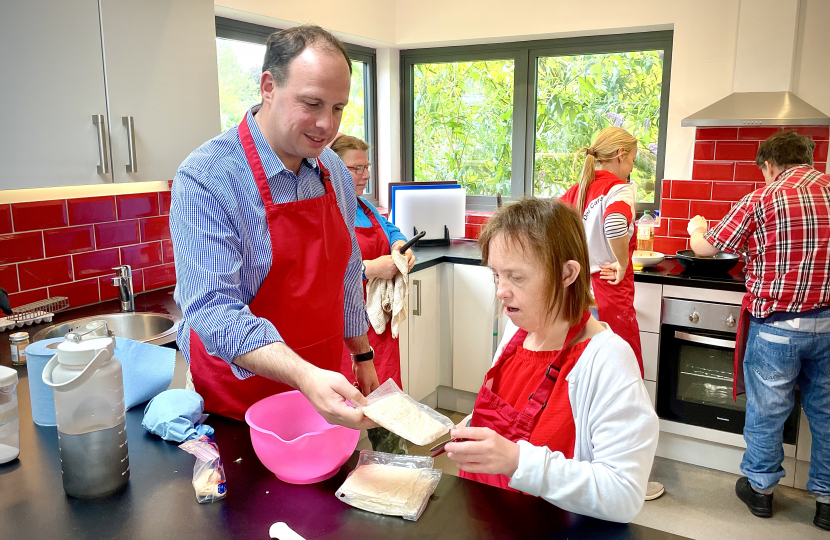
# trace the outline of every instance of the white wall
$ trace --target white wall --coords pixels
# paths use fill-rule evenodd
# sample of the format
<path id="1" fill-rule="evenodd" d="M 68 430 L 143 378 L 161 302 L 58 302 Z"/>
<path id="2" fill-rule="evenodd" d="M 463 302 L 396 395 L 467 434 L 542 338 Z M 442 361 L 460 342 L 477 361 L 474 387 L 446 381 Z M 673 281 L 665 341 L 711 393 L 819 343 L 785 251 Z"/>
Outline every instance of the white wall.
<path id="1" fill-rule="evenodd" d="M 793 92 L 810 104 L 830 116 L 830 0 L 807 0 L 803 5 L 800 15 L 793 87 Z"/>

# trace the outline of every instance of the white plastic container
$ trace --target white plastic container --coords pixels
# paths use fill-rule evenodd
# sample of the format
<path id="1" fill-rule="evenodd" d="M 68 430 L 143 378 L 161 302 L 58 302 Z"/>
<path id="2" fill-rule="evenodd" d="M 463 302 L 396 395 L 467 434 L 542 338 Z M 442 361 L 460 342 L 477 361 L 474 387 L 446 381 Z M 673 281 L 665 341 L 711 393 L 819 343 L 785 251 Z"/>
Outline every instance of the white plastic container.
<path id="1" fill-rule="evenodd" d="M 54 390 L 56 418 L 64 489 L 69 495 L 80 498 L 94 498 L 110 494 L 125 486 L 129 478 L 129 470 L 122 371 L 121 363 L 113 357 L 115 342 L 112 337 L 100 337 L 88 333 L 86 339 L 76 335 L 73 341 L 68 333 L 66 341 L 58 345 L 57 352 L 43 370 L 42 381 Z"/>
<path id="2" fill-rule="evenodd" d="M 19 425 L 17 391 L 18 377 L 16 370 L 0 365 L 0 464 L 15 460 L 19 455 Z"/>

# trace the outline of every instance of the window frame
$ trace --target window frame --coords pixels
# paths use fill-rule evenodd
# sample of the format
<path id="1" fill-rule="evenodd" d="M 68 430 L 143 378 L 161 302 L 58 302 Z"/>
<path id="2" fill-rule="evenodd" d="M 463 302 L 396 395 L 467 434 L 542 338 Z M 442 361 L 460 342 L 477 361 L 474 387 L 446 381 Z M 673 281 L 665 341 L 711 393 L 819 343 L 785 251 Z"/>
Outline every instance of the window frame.
<path id="1" fill-rule="evenodd" d="M 378 131 L 377 110 L 377 72 L 376 49 L 343 42 L 351 59 L 365 64 L 366 68 L 364 72 L 364 131 L 370 148 L 369 157 L 372 164 L 371 176 L 364 196 L 377 207 L 378 201 L 378 179 L 376 178 L 378 157 L 377 135 Z M 265 45 L 268 37 L 272 33 L 280 29 L 272 27 L 245 22 L 223 17 L 215 16 L 216 38 L 233 40 Z"/>
<path id="2" fill-rule="evenodd" d="M 658 152 L 655 173 L 655 203 L 637 202 L 637 212 L 659 209 L 662 181 L 664 174 L 668 109 L 672 55 L 673 30 L 660 31 L 477 45 L 402 50 L 400 58 L 402 131 L 401 140 L 402 181 L 414 181 L 414 64 L 441 63 L 513 59 L 515 68 L 514 75 L 513 130 L 511 152 L 511 193 L 507 200 L 513 200 L 532 194 L 535 159 L 535 139 L 537 78 L 536 65 L 540 57 L 633 52 L 645 50 L 664 50 L 658 137 Z M 496 210 L 496 196 L 467 195 L 467 210 Z"/>

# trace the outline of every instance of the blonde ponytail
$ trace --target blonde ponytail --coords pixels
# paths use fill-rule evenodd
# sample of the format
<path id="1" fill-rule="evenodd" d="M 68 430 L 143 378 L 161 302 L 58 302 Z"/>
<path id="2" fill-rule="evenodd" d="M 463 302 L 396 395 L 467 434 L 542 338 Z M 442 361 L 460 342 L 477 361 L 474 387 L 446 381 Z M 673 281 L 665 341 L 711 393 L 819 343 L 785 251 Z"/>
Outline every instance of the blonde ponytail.
<path id="1" fill-rule="evenodd" d="M 608 127 L 598 132 L 591 147 L 583 147 L 578 150 L 576 156 L 577 161 L 584 153 L 585 158 L 579 183 L 579 191 L 576 208 L 582 214 L 584 209 L 588 188 L 595 178 L 595 171 L 598 163 L 610 161 L 618 156 L 621 148 L 623 157 L 637 149 L 638 140 L 624 129 L 617 127 Z"/>

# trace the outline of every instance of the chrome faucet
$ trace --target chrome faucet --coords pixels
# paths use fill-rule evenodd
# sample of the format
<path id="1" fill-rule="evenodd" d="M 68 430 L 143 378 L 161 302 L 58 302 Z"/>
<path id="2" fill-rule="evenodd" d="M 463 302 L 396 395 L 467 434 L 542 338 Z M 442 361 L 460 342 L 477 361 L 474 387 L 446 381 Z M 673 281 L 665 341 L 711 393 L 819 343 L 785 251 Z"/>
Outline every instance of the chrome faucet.
<path id="1" fill-rule="evenodd" d="M 118 288 L 118 296 L 121 303 L 121 312 L 134 312 L 134 297 L 131 268 L 128 264 L 113 268 L 117 272 L 117 276 L 112 278 L 112 285 Z"/>

